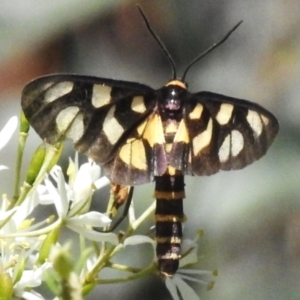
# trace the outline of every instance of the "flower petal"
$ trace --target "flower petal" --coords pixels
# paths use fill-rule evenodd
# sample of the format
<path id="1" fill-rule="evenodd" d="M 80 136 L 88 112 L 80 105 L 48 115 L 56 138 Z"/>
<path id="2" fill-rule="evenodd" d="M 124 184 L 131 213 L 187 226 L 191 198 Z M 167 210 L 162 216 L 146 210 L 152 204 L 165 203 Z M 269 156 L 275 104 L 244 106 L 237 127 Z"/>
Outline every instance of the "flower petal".
<path id="1" fill-rule="evenodd" d="M 87 199 L 91 195 L 92 191 L 92 185 L 95 180 L 100 176 L 100 167 L 96 165 L 92 165 L 88 163 L 82 164 L 78 172 L 74 181 L 73 192 L 74 190 L 74 202 L 75 204 L 81 201 L 83 201 Z"/>
<path id="2" fill-rule="evenodd" d="M 168 278 L 170 277 L 166 278 L 165 283 L 165 284 L 171 295 L 174 300 L 180 300 L 179 295 L 178 296 L 176 285 L 174 281 L 173 282 L 173 278 Z"/>
<path id="3" fill-rule="evenodd" d="M 17 127 L 18 123 L 18 118 L 15 116 L 14 116 L 10 118 L 0 133 L 0 150 L 7 144 Z"/>
<path id="4" fill-rule="evenodd" d="M 117 245 L 119 241 L 117 235 L 111 232 L 104 233 L 102 232 L 98 232 L 94 230 L 85 228 L 83 226 L 79 226 L 74 224 L 71 224 L 70 227 L 68 222 L 67 221 L 66 226 L 68 227 L 72 230 L 84 236 L 85 238 L 99 242 L 109 242 L 112 244 Z"/>
<path id="5" fill-rule="evenodd" d="M 95 186 L 97 190 L 103 188 L 101 187 L 107 186 L 110 182 L 110 180 L 105 176 L 104 176 L 100 178 L 94 182 L 94 186 Z"/>
<path id="6" fill-rule="evenodd" d="M 16 212 L 19 208 L 19 206 L 15 207 L 10 210 L 6 211 L 0 211 L 0 220 L 1 222 L 5 220 L 6 219 L 10 218 L 10 216 Z"/>
<path id="7" fill-rule="evenodd" d="M 192 300 L 200 300 L 199 296 L 195 293 L 195 292 L 188 284 L 184 282 L 180 276 L 180 275 L 175 274 L 171 280 L 173 280 L 183 298 L 183 299 Z"/>
<path id="8" fill-rule="evenodd" d="M 65 218 L 67 214 L 67 209 L 63 203 L 62 203 L 60 195 L 58 191 L 54 186 L 50 180 L 46 177 L 44 181 L 49 193 L 52 198 L 56 208 L 58 216 L 61 218 Z"/>
<path id="9" fill-rule="evenodd" d="M 148 236 L 140 235 L 133 235 L 135 236 L 131 236 L 127 238 L 126 238 L 123 244 L 125 245 L 123 246 L 131 245 L 135 245 L 145 243 L 149 243 L 153 245 L 153 246 L 155 245 L 155 241 L 149 237 Z"/>
<path id="10" fill-rule="evenodd" d="M 23 203 L 20 206 L 17 211 L 12 218 L 16 224 L 20 224 L 23 220 L 30 215 L 30 214 L 39 203 L 40 202 L 39 197 L 37 192 L 33 192 L 33 194 L 25 199 Z"/>
<path id="11" fill-rule="evenodd" d="M 111 223 L 111 219 L 104 214 L 103 214 L 99 212 L 92 211 L 85 214 L 72 217 L 68 218 L 67 222 L 68 222 L 69 225 L 77 225 L 75 224 L 82 225 L 88 225 L 94 227 L 103 227 L 108 225 Z"/>
<path id="12" fill-rule="evenodd" d="M 21 291 L 23 292 L 18 292 L 14 294 L 22 299 L 27 300 L 45 300 L 45 298 L 40 294 L 34 291 L 26 292 L 28 291 Z"/>

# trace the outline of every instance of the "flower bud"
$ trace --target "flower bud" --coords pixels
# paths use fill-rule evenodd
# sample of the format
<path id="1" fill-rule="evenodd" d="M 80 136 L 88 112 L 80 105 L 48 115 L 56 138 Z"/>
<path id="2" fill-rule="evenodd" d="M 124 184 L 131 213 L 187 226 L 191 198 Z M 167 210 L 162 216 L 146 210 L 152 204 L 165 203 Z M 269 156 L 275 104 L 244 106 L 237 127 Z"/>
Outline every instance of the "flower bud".
<path id="1" fill-rule="evenodd" d="M 45 158 L 46 151 L 45 146 L 44 144 L 41 144 L 37 149 L 34 154 L 30 163 L 29 168 L 27 172 L 26 179 L 25 178 L 26 183 L 30 184 L 31 185 L 33 184 L 37 176 L 38 175 Z"/>
<path id="2" fill-rule="evenodd" d="M 71 257 L 70 246 L 71 248 L 70 244 L 66 244 L 68 245 L 64 245 L 64 247 L 55 247 L 51 249 L 50 258 L 52 262 L 54 270 L 59 274 L 60 278 L 67 280 L 68 280 L 69 276 L 73 269 L 73 263 L 74 263 Z"/>
<path id="3" fill-rule="evenodd" d="M 37 264 L 40 265 L 44 263 L 49 256 L 50 251 L 53 245 L 55 245 L 58 239 L 60 229 L 58 228 L 56 228 L 53 230 L 48 234 L 47 235 L 41 246 L 39 253 L 39 258 L 38 256 Z"/>
<path id="4" fill-rule="evenodd" d="M 0 300 L 8 300 L 12 299 L 13 287 L 13 281 L 11 277 L 8 273 L 1 273 L 0 276 Z"/>

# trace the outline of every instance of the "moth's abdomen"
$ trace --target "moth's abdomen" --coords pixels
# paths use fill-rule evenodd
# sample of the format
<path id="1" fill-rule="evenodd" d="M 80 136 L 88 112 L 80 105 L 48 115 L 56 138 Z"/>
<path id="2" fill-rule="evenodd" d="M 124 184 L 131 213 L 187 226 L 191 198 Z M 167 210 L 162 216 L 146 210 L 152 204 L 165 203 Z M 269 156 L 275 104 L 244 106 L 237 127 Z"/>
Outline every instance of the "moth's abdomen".
<path id="1" fill-rule="evenodd" d="M 175 274 L 179 266 L 179 260 L 181 256 L 182 225 L 184 220 L 183 205 L 183 198 L 185 197 L 184 188 L 184 177 L 180 174 L 171 175 L 167 173 L 162 176 L 155 177 L 156 186 L 155 189 L 155 197 L 157 200 L 155 215 L 156 225 L 156 238 L 157 246 L 156 251 L 158 262 L 158 267 L 161 275 L 165 277 L 170 277 Z"/>

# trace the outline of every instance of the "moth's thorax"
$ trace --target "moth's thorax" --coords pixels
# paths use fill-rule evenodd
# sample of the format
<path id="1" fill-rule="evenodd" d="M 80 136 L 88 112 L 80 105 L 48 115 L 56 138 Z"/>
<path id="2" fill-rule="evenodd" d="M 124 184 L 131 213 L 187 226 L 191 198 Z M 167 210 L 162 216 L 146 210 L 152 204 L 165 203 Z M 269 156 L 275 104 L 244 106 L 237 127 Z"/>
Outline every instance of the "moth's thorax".
<path id="1" fill-rule="evenodd" d="M 182 117 L 182 113 L 185 101 L 186 103 L 188 93 L 186 89 L 183 84 L 176 84 L 177 80 L 176 82 L 172 82 L 159 90 L 159 96 L 158 94 L 159 99 L 158 104 L 159 102 L 159 111 L 161 115 L 163 121 L 170 119 L 179 121 Z"/>
<path id="2" fill-rule="evenodd" d="M 171 150 L 172 144 L 176 133 L 178 129 L 179 124 L 183 117 L 183 112 L 185 103 L 188 97 L 188 93 L 186 89 L 184 84 L 179 81 L 172 81 L 164 87 L 159 90 L 158 100 L 159 108 L 159 112 L 163 125 L 164 136 L 166 142 L 165 149 L 168 154 Z"/>

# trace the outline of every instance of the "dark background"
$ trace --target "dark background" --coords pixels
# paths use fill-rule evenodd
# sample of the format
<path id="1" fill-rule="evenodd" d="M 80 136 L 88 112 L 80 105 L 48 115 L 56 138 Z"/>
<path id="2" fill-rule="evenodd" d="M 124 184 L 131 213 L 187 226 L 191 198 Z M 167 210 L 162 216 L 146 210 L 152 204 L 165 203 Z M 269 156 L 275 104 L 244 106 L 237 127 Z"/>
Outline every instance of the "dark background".
<path id="1" fill-rule="evenodd" d="M 271 299 L 300 299 L 300 197 L 299 193 L 300 163 L 299 115 L 300 111 L 300 31 L 300 2 L 295 0 L 259 1 L 240 0 L 218 1 L 191 0 L 187 1 L 157 0 L 138 2 L 144 10 L 154 29 L 171 53 L 176 62 L 179 76 L 192 59 L 222 37 L 240 20 L 245 21 L 225 44 L 221 46 L 191 69 L 186 79 L 192 92 L 205 90 L 257 102 L 271 111 L 278 117 L 281 127 L 279 135 L 269 152 L 261 160 L 241 171 L 223 172 L 210 177 L 186 178 L 187 198 L 185 202 L 185 212 L 188 218 L 185 228 L 185 236 L 192 238 L 198 229 L 205 230 L 205 237 L 201 239 L 199 269 L 218 269 L 219 273 L 214 290 L 207 292 L 197 284 L 201 299 L 244 300 Z M 147 30 L 135 6 L 136 1 L 60 0 L 50 1 L 17 0 L 2 2 L 0 12 L 0 129 L 10 116 L 19 114 L 21 89 L 29 80 L 48 73 L 69 72 L 125 80 L 138 81 L 158 89 L 171 78 L 171 70 L 168 62 Z M 85 299 L 171 299 L 162 282 L 158 277 L 154 276 L 125 284 L 101 286 Z M 11 170 L 0 178 L 1 193 L 6 192 L 11 196 L 10 179 L 13 174 L 17 136 L 0 154 L 1 164 L 9 165 Z M 137 208 L 140 212 L 152 202 L 153 184 L 138 187 L 135 197 Z M 27 150 L 28 158 L 40 142 L 36 134 L 31 134 Z"/>

